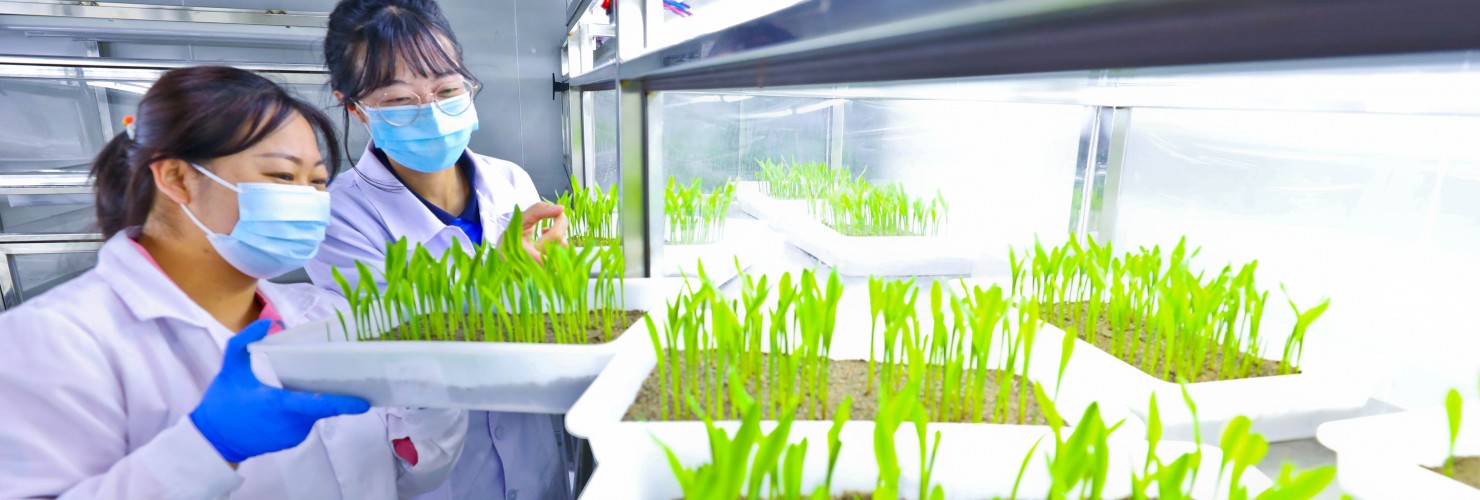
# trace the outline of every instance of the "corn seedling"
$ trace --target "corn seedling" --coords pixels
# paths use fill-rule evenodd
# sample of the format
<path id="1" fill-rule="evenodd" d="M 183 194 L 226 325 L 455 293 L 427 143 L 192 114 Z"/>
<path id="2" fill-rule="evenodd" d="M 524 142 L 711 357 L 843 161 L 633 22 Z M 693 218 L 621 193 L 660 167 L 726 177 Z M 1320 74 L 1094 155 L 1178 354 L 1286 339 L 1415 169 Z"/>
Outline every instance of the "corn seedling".
<path id="1" fill-rule="evenodd" d="M 949 205 L 939 192 L 931 199 L 911 198 L 899 183 L 876 185 L 860 177 L 835 185 L 809 204 L 813 214 L 830 227 L 842 234 L 850 236 L 914 236 L 937 235 L 946 220 Z"/>
<path id="2" fill-rule="evenodd" d="M 771 197 L 779 199 L 807 199 L 819 197 L 830 191 L 836 186 L 849 180 L 850 176 L 846 169 L 830 167 L 823 163 L 778 162 L 768 159 L 757 161 L 762 192 Z"/>
<path id="3" fill-rule="evenodd" d="M 1046 497 L 1052 500 L 1067 500 L 1078 488 L 1078 498 L 1103 499 L 1103 492 L 1109 472 L 1110 452 L 1108 438 L 1124 422 L 1119 422 L 1112 426 L 1106 425 L 1103 420 L 1097 403 L 1091 403 L 1068 436 L 1064 436 L 1065 422 L 1048 399 L 1041 385 L 1034 384 L 1034 391 L 1047 418 L 1054 438 L 1054 449 L 1047 462 L 1051 482 Z M 1029 452 L 1029 458 L 1036 450 L 1037 444 Z M 1020 469 L 1019 482 L 1025 469 Z"/>
<path id="4" fill-rule="evenodd" d="M 1168 252 L 1159 247 L 1117 254 L 1112 245 L 1072 235 L 1065 245 L 1050 249 L 1037 242 L 1030 251 L 1014 252 L 1010 260 L 1013 294 L 1040 305 L 1048 320 L 1149 374 L 1167 381 L 1182 379 L 1194 381 L 1223 380 L 1265 375 L 1298 373 L 1307 329 L 1329 306 L 1329 298 L 1303 312 L 1290 301 L 1298 320 L 1275 367 L 1264 366 L 1265 345 L 1259 331 L 1269 294 L 1255 285 L 1256 260 L 1238 267 L 1226 266 L 1216 276 L 1192 272 L 1190 263 L 1199 251 L 1188 251 L 1185 239 Z"/>
<path id="5" fill-rule="evenodd" d="M 660 380 L 662 420 L 682 420 L 697 416 L 685 410 L 677 403 L 695 397 L 711 416 L 725 412 L 724 381 L 717 375 L 734 369 L 741 383 L 759 392 L 766 381 L 769 388 L 760 393 L 764 415 L 780 415 L 793 402 L 804 407 L 800 410 L 804 418 L 826 418 L 831 345 L 842 288 L 840 277 L 834 271 L 823 284 L 810 269 L 795 281 L 790 274 L 783 275 L 777 288 L 777 307 L 769 312 L 761 309 L 771 291 L 766 277 L 756 281 L 742 273 L 742 300 L 726 300 L 708 281 L 680 295 L 668 305 L 668 319 L 661 336 L 654 330 L 654 346 Z M 769 346 L 769 352 L 763 353 L 762 346 Z M 728 416 L 735 417 L 733 405 Z"/>
<path id="6" fill-rule="evenodd" d="M 727 214 L 734 195 L 734 184 L 728 181 L 718 188 L 708 193 L 702 191 L 700 179 L 695 179 L 686 187 L 677 183 L 675 179 L 670 176 L 665 193 L 666 240 L 669 244 L 692 244 L 711 243 L 721 238 Z"/>
<path id="7" fill-rule="evenodd" d="M 783 413 L 770 433 L 761 433 L 760 428 L 762 406 L 744 390 L 736 374 L 729 373 L 731 397 L 743 417 L 739 428 L 733 436 L 716 426 L 713 418 L 705 414 L 697 401 L 690 399 L 690 406 L 703 419 L 710 446 L 710 462 L 691 469 L 684 467 L 670 447 L 660 441 L 670 467 L 678 481 L 686 499 L 731 500 L 738 498 L 799 500 L 806 498 L 817 500 L 830 499 L 833 470 L 841 447 L 839 437 L 851 401 L 845 401 L 835 413 L 844 417 L 834 420 L 828 434 L 829 465 L 827 479 L 807 497 L 802 496 L 802 468 L 808 448 L 807 439 L 794 444 L 787 443 L 796 414 L 790 410 Z"/>
<path id="8" fill-rule="evenodd" d="M 1256 500 L 1308 500 L 1314 498 L 1322 492 L 1335 477 L 1336 472 L 1335 467 L 1325 466 L 1301 472 L 1297 475 L 1292 464 L 1284 463 L 1280 473 L 1270 488 L 1256 497 Z"/>
<path id="9" fill-rule="evenodd" d="M 581 186 L 576 177 L 572 176 L 570 184 L 573 190 L 561 195 L 556 202 L 565 209 L 565 214 L 569 220 L 568 238 L 574 246 L 595 246 L 618 245 L 621 229 L 617 211 L 619 200 L 619 190 L 615 186 L 605 191 L 598 185 L 587 187 Z"/>
<path id="10" fill-rule="evenodd" d="M 1444 464 L 1444 472 L 1446 476 L 1454 478 L 1455 449 L 1462 416 L 1462 398 L 1458 390 L 1452 388 L 1447 395 L 1445 404 L 1448 426 L 1448 455 Z"/>
<path id="11" fill-rule="evenodd" d="M 1014 416 L 1009 412 L 1014 380 L 1028 381 L 1029 364 L 1039 321 L 1036 304 L 1019 306 L 1015 317 L 1009 315 L 1009 302 L 999 285 L 988 288 L 973 287 L 959 296 L 952 290 L 948 296 L 939 281 L 932 284 L 929 297 L 933 326 L 930 332 L 922 331 L 916 305 L 918 293 L 913 280 L 903 281 L 870 278 L 871 344 L 869 366 L 870 387 L 897 387 L 904 383 L 903 360 L 919 351 L 931 369 L 924 371 L 920 397 L 932 421 L 957 422 L 1027 423 L 1028 387 L 1019 387 L 1016 396 L 1018 411 Z M 989 386 L 988 374 L 994 370 L 998 373 L 995 386 Z M 994 364 L 992 356 L 994 348 L 1002 355 Z M 882 332 L 882 350 L 876 345 Z"/>
<path id="12" fill-rule="evenodd" d="M 602 341 L 610 341 L 625 310 L 622 300 L 624 283 L 617 270 L 622 268 L 619 250 L 588 247 L 578 251 L 557 244 L 546 247 L 543 261 L 536 261 L 523 248 L 522 217 L 517 208 L 502 239 L 480 245 L 469 251 L 456 244 L 438 259 L 419 244 L 413 250 L 405 238 L 389 245 L 379 277 L 364 263 L 357 263 L 357 281 L 352 282 L 335 268 L 333 275 L 348 301 L 358 340 L 452 340 L 578 344 L 592 342 L 587 333 L 599 327 Z M 588 278 L 597 264 L 604 270 L 594 279 Z M 347 336 L 350 329 L 343 312 L 339 317 Z"/>

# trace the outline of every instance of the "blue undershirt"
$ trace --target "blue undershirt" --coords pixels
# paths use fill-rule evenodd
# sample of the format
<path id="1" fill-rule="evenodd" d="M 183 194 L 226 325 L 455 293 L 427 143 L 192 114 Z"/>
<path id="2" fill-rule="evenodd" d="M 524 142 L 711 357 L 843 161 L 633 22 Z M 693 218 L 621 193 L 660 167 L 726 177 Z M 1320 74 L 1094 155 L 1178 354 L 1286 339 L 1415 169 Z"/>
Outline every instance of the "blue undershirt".
<path id="1" fill-rule="evenodd" d="M 476 178 L 473 159 L 465 152 L 458 160 L 456 166 L 469 187 L 469 195 L 462 213 L 455 216 L 430 202 L 407 186 L 409 191 L 444 225 L 457 227 L 465 233 L 474 245 L 481 245 L 483 238 L 483 231 L 476 192 Z M 372 148 L 372 152 L 376 157 L 397 180 L 406 185 L 392 167 L 386 154 L 378 148 Z"/>

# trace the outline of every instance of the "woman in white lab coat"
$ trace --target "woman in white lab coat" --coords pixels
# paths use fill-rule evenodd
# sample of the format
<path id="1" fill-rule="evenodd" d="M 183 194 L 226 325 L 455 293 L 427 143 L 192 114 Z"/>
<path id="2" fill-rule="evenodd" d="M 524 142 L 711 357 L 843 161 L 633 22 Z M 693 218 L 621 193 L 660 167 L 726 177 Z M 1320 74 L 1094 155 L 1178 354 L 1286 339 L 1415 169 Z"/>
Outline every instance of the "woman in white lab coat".
<path id="1" fill-rule="evenodd" d="M 0 316 L 0 489 L 0 498 L 197 499 L 220 498 L 284 499 L 389 498 L 430 490 L 445 479 L 465 431 L 465 412 L 372 410 L 359 398 L 294 392 L 273 388 L 269 366 L 252 366 L 245 347 L 268 333 L 327 315 L 341 299 L 306 285 L 276 285 L 263 280 L 303 265 L 317 248 L 328 220 L 327 168 L 316 136 L 335 144 L 328 118 L 258 75 L 229 67 L 194 67 L 166 72 L 143 98 L 130 131 L 113 139 L 94 162 L 100 230 L 109 238 L 100 250 L 96 268 Z M 392 417 L 420 420 L 425 425 L 387 428 Z"/>
<path id="2" fill-rule="evenodd" d="M 462 63 L 461 48 L 436 3 L 430 0 L 343 0 L 332 11 L 323 48 L 333 91 L 345 110 L 346 127 L 367 127 L 372 139 L 352 172 L 345 173 L 330 186 L 332 223 L 320 254 L 306 267 L 315 284 L 331 291 L 340 291 L 331 274 L 336 267 L 348 275 L 358 261 L 378 267 L 383 261 L 387 243 L 403 238 L 426 247 L 436 255 L 457 244 L 467 248 L 486 240 L 496 241 L 506 227 L 516 206 L 522 209 L 531 253 L 551 242 L 564 243 L 565 219 L 558 206 L 542 203 L 528 174 L 514 163 L 477 154 L 467 149 L 471 135 L 479 126 L 473 98 L 481 85 Z M 564 498 L 570 485 L 558 444 L 563 433 L 550 415 L 470 411 L 467 443 L 447 484 L 423 498 L 436 499 L 490 498 L 525 499 Z M 553 217 L 555 229 L 536 235 L 533 224 Z"/>

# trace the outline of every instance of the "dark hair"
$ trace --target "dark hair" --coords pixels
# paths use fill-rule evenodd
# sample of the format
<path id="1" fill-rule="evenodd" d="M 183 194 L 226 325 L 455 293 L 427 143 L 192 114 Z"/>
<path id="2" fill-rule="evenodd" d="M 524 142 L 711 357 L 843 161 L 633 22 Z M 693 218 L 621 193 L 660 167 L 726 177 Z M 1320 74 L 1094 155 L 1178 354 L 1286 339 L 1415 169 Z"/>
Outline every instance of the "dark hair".
<path id="1" fill-rule="evenodd" d="M 200 66 L 171 70 L 159 78 L 141 99 L 135 115 L 133 138 L 126 132 L 115 136 L 94 159 L 91 172 L 95 178 L 98 227 L 107 238 L 128 227 L 144 224 L 155 198 L 155 183 L 150 165 L 158 160 L 179 159 L 199 164 L 247 150 L 262 141 L 297 114 L 304 117 L 327 147 L 331 172 L 341 161 L 331 122 L 326 115 L 260 75 L 232 67 Z"/>
<path id="2" fill-rule="evenodd" d="M 396 79 L 400 64 L 405 64 L 415 74 L 424 78 L 456 73 L 471 81 L 478 81 L 462 64 L 462 49 L 438 5 L 433 0 L 343 0 L 337 4 L 330 16 L 324 43 L 325 64 L 330 74 L 330 86 L 348 99 L 362 99 L 366 92 L 388 85 Z"/>

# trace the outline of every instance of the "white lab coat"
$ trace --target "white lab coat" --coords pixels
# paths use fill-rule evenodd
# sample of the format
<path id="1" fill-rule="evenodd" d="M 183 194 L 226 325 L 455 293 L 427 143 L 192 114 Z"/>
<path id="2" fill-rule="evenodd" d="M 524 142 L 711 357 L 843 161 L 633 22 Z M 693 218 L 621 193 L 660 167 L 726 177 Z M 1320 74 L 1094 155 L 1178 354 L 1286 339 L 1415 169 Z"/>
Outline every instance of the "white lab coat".
<path id="1" fill-rule="evenodd" d="M 448 453 L 433 447 L 423 454 L 435 457 L 410 468 L 393 457 L 384 410 L 321 420 L 305 442 L 294 448 L 247 459 L 233 471 L 187 418 L 220 368 L 227 339 L 235 335 L 187 297 L 120 233 L 103 245 L 96 268 L 0 316 L 0 450 L 0 499 L 33 498 L 102 499 L 396 499 L 398 486 L 413 492 L 429 490 L 447 476 L 466 427 L 461 420 L 446 420 L 438 426 L 408 426 L 418 447 L 445 446 Z M 278 285 L 263 281 L 258 288 L 290 327 L 328 313 L 341 299 L 304 285 Z M 265 384 L 276 380 L 265 360 L 253 359 L 254 370 Z"/>
<path id="2" fill-rule="evenodd" d="M 356 260 L 378 270 L 383 263 L 387 244 L 402 237 L 425 246 L 435 257 L 443 254 L 455 241 L 468 250 L 473 243 L 460 228 L 444 225 L 367 148 L 352 171 L 341 174 L 331 185 L 331 221 L 325 241 L 316 257 L 305 268 L 316 285 L 336 293 L 343 293 L 331 274 L 336 266 L 347 278 L 354 275 Z M 507 500 L 561 498 L 568 496 L 568 480 L 558 444 L 561 434 L 551 415 L 489 412 L 486 427 L 469 429 L 468 443 L 491 442 L 503 461 L 504 490 Z M 507 226 L 516 205 L 525 210 L 541 200 L 528 174 L 514 163 L 469 152 L 475 163 L 476 187 L 484 240 L 496 242 Z M 461 459 L 445 485 L 419 499 L 426 500 L 452 500 L 457 484 L 478 483 L 478 465 Z M 463 448 L 463 458 L 484 456 L 483 450 L 474 450 Z M 484 491 L 467 498 L 499 498 Z M 469 423 L 480 423 L 482 418 L 472 418 Z"/>

